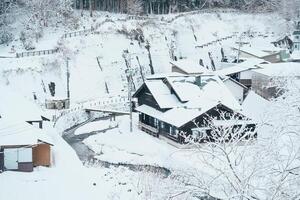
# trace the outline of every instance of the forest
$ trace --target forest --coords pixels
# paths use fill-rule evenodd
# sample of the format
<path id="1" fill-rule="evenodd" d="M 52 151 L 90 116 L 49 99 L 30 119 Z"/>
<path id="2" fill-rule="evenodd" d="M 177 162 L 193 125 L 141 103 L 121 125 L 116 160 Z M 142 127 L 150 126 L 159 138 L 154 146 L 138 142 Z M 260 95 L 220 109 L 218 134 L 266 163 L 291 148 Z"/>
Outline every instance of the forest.
<path id="1" fill-rule="evenodd" d="M 2 0 L 0 3 L 0 44 L 7 44 L 17 37 L 19 37 L 26 49 L 32 49 L 32 44 L 26 39 L 33 38 L 29 41 L 36 40 L 42 37 L 43 33 L 44 27 L 68 27 L 72 29 L 77 29 L 79 20 L 86 12 L 91 18 L 95 11 L 106 11 L 114 13 L 121 13 L 133 15 L 137 15 L 166 14 L 201 10 L 228 9 L 233 9 L 238 12 L 277 12 L 289 21 L 295 19 L 299 14 L 300 0 L 216 0 L 41 0 Z M 17 28 L 22 30 L 19 36 L 15 36 L 13 24 L 19 19 L 22 19 L 22 24 Z"/>
<path id="2" fill-rule="evenodd" d="M 73 4 L 74 8 L 84 10 L 84 9 L 105 11 L 121 13 L 138 14 L 164 14 L 190 11 L 202 9 L 213 8 L 230 8 L 243 10 L 270 11 L 274 11 L 283 6 L 286 6 L 283 4 L 291 4 L 293 0 L 289 1 L 275 0 L 74 0 Z"/>

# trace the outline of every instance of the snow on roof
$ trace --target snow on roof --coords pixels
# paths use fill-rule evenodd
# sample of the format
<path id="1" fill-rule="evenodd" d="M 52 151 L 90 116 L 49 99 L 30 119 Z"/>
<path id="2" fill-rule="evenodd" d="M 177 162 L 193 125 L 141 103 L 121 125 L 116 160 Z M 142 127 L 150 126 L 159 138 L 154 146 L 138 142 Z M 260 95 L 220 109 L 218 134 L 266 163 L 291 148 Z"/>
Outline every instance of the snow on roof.
<path id="1" fill-rule="evenodd" d="M 165 108 L 171 108 L 177 105 L 179 101 L 178 100 L 174 94 L 171 94 L 171 92 L 165 83 L 161 80 L 148 80 L 144 82 L 152 94 L 154 98 L 158 104 L 160 108 L 164 109 Z"/>
<path id="2" fill-rule="evenodd" d="M 247 87 L 241 83 L 232 78 L 228 76 L 220 76 L 221 80 L 225 83 L 229 81 L 235 84 L 240 87 L 245 88 L 243 89 L 247 89 Z"/>
<path id="3" fill-rule="evenodd" d="M 266 65 L 257 65 L 262 69 L 255 69 L 254 71 L 261 74 L 269 76 L 276 76 L 280 77 L 289 76 L 300 76 L 300 63 L 294 62 L 285 62 L 283 63 L 274 63 Z"/>
<path id="4" fill-rule="evenodd" d="M 267 110 L 269 108 L 270 102 L 252 91 L 251 90 L 245 99 L 242 105 L 242 113 L 249 117 L 253 119 L 256 119 L 256 121 L 260 121 L 263 119 L 264 115 L 264 114 Z"/>
<path id="5" fill-rule="evenodd" d="M 195 78 L 193 77 L 189 77 L 193 79 L 190 81 L 185 77 L 167 77 L 167 79 L 171 86 L 174 90 L 182 102 L 183 101 L 188 101 L 194 98 L 200 91 L 200 87 L 193 83 L 195 80 Z"/>
<path id="6" fill-rule="evenodd" d="M 300 60 L 300 51 L 294 51 L 290 56 L 291 59 L 294 60 Z"/>
<path id="7" fill-rule="evenodd" d="M 186 59 L 181 59 L 177 61 L 174 61 L 170 62 L 172 65 L 177 67 L 188 74 L 211 74 L 211 71 L 202 66 L 199 65 L 199 64 L 192 60 Z"/>
<path id="8" fill-rule="evenodd" d="M 47 143 L 52 144 L 52 141 L 48 135 L 43 131 L 23 121 L 9 120 L 6 118 L 0 118 L 0 146 L 17 145 L 34 145 L 43 142 Z"/>
<path id="9" fill-rule="evenodd" d="M 205 78 L 203 86 L 199 87 L 188 80 L 184 81 L 179 81 L 175 77 L 174 79 L 168 78 L 168 80 L 171 84 L 172 87 L 175 86 L 175 89 L 173 88 L 179 96 L 189 102 L 181 103 L 178 100 L 176 105 L 171 109 L 165 112 L 161 112 L 149 106 L 145 105 L 140 106 L 135 110 L 142 112 L 146 114 L 154 117 L 160 120 L 173 125 L 177 127 L 180 127 L 213 108 L 220 104 L 232 109 L 232 110 L 237 111 L 241 110 L 241 107 L 235 98 L 219 77 L 216 76 L 212 78 Z M 195 77 L 188 77 L 187 79 L 194 78 Z M 170 89 L 167 87 L 168 91 Z"/>
<path id="10" fill-rule="evenodd" d="M 276 43 L 283 40 L 287 37 L 289 38 L 289 35 L 285 34 L 283 34 L 278 37 L 272 42 L 270 43 Z"/>
<path id="11" fill-rule="evenodd" d="M 254 58 L 252 59 L 248 59 L 245 61 L 241 63 L 235 65 L 231 67 L 224 68 L 216 71 L 216 74 L 221 75 L 228 75 L 233 74 L 258 68 L 257 65 L 263 63 L 268 63 L 268 62 L 262 59 L 258 59 Z"/>
<path id="12" fill-rule="evenodd" d="M 5 117 L 26 121 L 37 121 L 42 120 L 42 116 L 44 116 L 44 114 L 40 108 L 33 102 L 32 102 L 19 94 L 11 88 L 6 86 L 0 86 L 1 95 L 0 100 L 0 116 Z"/>
<path id="13" fill-rule="evenodd" d="M 178 77 L 187 76 L 189 75 L 184 75 L 180 73 L 176 72 L 173 72 L 169 73 L 162 73 L 150 75 L 146 77 L 147 80 L 156 79 L 161 79 L 167 77 Z"/>
<path id="14" fill-rule="evenodd" d="M 240 50 L 241 51 L 248 54 L 253 55 L 253 56 L 261 58 L 264 57 L 271 55 L 273 53 L 268 53 L 262 50 L 256 48 L 245 46 L 243 47 L 241 47 Z M 234 48 L 237 49 L 239 48 Z"/>

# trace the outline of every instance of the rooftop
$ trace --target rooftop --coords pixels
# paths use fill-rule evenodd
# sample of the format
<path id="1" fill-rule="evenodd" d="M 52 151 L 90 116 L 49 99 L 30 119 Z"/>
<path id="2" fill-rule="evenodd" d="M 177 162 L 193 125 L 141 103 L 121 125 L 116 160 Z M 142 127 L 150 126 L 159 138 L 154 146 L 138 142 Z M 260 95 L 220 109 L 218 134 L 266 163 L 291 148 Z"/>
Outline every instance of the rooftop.
<path id="1" fill-rule="evenodd" d="M 53 142 L 52 141 L 48 135 L 42 130 L 34 127 L 27 123 L 23 121 L 9 120 L 6 118 L 0 118 L 0 146 L 19 145 L 34 145 L 38 144 L 42 142 L 51 144 Z"/>
<path id="2" fill-rule="evenodd" d="M 177 67 L 188 74 L 211 74 L 211 71 L 206 68 L 202 66 L 198 63 L 195 61 L 187 59 L 181 59 L 181 60 L 169 62 L 172 63 L 170 64 Z"/>
<path id="3" fill-rule="evenodd" d="M 19 94 L 11 88 L 7 86 L 0 86 L 0 90 L 3 95 L 1 95 L 0 102 L 0 116 L 25 121 L 35 121 L 42 120 L 42 116 L 48 118 L 39 106 L 34 102 L 27 99 L 21 95 Z"/>
<path id="4" fill-rule="evenodd" d="M 277 53 L 282 49 L 277 48 L 273 47 L 275 48 L 269 49 L 263 49 L 255 48 L 247 46 L 244 46 L 240 48 L 240 51 L 247 53 L 259 58 L 261 58 Z M 234 47 L 234 49 L 238 50 L 238 47 Z"/>
<path id="5" fill-rule="evenodd" d="M 260 69 L 255 69 L 254 71 L 261 74 L 269 76 L 283 77 L 286 76 L 300 76 L 300 63 L 294 62 L 286 62 L 284 63 L 274 63 L 266 65 L 257 65 L 262 68 Z"/>
<path id="6" fill-rule="evenodd" d="M 262 59 L 255 59 L 257 58 L 250 59 L 248 58 L 247 60 L 241 63 L 236 64 L 233 66 L 232 66 L 225 68 L 216 71 L 216 74 L 223 76 L 224 75 L 228 75 L 237 73 L 249 70 L 256 69 L 257 69 L 259 64 L 264 63 L 268 63 L 268 62 Z"/>
<path id="7" fill-rule="evenodd" d="M 168 104 L 169 110 L 162 112 L 151 107 L 146 105 L 139 106 L 136 110 L 147 114 L 167 123 L 171 124 L 177 127 L 180 127 L 199 116 L 203 114 L 207 111 L 221 104 L 235 111 L 241 110 L 241 107 L 235 98 L 225 85 L 221 79 L 217 76 L 211 77 L 206 77 L 201 80 L 203 84 L 199 88 L 199 86 L 193 83 L 196 77 L 181 77 L 172 78 L 168 77 L 167 80 L 178 96 L 180 100 L 173 94 L 171 94 L 170 90 L 167 86 L 162 89 L 161 84 L 165 84 L 162 80 L 159 85 L 161 86 L 154 88 L 159 91 L 152 93 L 155 99 L 160 99 L 162 95 L 166 95 L 167 93 L 172 97 L 172 101 L 167 99 L 171 97 L 164 98 L 164 104 Z M 180 102 L 184 100 L 186 102 Z M 152 87 L 152 92 L 154 89 Z"/>

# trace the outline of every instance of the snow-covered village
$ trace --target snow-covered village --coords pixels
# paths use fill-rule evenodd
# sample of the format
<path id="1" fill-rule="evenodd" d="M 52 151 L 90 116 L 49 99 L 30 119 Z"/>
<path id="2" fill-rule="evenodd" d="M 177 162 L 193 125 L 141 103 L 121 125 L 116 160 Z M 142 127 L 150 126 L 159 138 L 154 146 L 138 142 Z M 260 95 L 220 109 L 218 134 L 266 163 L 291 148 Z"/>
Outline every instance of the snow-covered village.
<path id="1" fill-rule="evenodd" d="M 201 200 L 300 200 L 300 0 L 0 0 L 0 200 Z"/>

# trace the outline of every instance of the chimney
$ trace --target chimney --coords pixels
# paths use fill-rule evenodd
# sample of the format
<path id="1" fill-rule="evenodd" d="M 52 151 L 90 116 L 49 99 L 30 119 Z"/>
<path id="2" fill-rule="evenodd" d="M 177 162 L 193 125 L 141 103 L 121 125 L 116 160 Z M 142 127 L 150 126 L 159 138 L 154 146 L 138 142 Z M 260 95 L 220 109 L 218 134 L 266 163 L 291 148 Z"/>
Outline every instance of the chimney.
<path id="1" fill-rule="evenodd" d="M 201 76 L 196 76 L 195 79 L 195 84 L 200 87 L 201 87 Z"/>

